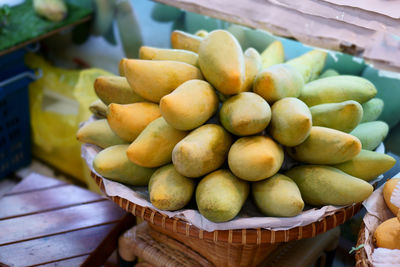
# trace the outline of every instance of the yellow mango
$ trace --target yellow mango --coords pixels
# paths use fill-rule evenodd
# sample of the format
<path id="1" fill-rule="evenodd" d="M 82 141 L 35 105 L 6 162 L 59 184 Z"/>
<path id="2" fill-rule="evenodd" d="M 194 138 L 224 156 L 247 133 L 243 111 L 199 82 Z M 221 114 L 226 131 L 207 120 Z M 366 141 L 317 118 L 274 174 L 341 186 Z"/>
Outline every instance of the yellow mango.
<path id="1" fill-rule="evenodd" d="M 204 217 L 213 222 L 222 222 L 231 220 L 239 213 L 249 193 L 249 184 L 246 182 L 237 178 L 228 170 L 217 170 L 204 177 L 199 183 L 196 190 L 196 200 L 199 211 Z"/>
<path id="2" fill-rule="evenodd" d="M 253 91 L 263 97 L 267 102 L 271 104 L 283 98 L 288 97 L 297 97 L 299 96 L 304 85 L 303 79 L 298 71 L 292 67 L 286 64 L 279 64 L 270 67 L 259 72 L 255 78 L 253 86 Z"/>
<path id="3" fill-rule="evenodd" d="M 132 89 L 139 95 L 145 99 L 152 102 L 158 103 L 163 96 L 169 94 L 180 85 L 186 81 L 194 79 L 202 79 L 202 75 L 199 69 L 189 64 L 177 61 L 159 60 L 143 60 L 129 59 L 125 61 L 125 75 Z"/>
<path id="4" fill-rule="evenodd" d="M 172 48 L 176 49 L 180 49 L 187 50 L 197 53 L 199 49 L 200 43 L 202 39 L 202 37 L 201 37 L 184 32 L 182 31 L 176 30 L 171 33 L 171 44 Z"/>
<path id="5" fill-rule="evenodd" d="M 251 91 L 253 84 L 253 82 L 256 76 L 261 68 L 261 58 L 259 53 L 253 48 L 249 48 L 244 52 L 245 70 L 245 80 L 243 85 L 240 91 L 241 92 Z"/>
<path id="6" fill-rule="evenodd" d="M 400 181 L 400 178 L 392 178 L 388 180 L 387 180 L 384 186 L 383 190 L 383 194 L 384 200 L 387 206 L 391 211 L 395 216 L 399 211 L 399 208 L 393 204 L 392 204 L 390 200 L 393 192 L 395 188 Z"/>
<path id="7" fill-rule="evenodd" d="M 361 142 L 363 149 L 369 150 L 373 150 L 378 147 L 379 144 L 384 140 L 388 133 L 389 127 L 387 123 L 382 121 L 370 121 L 372 122 L 367 122 L 359 124 L 350 134 L 358 138 Z"/>
<path id="8" fill-rule="evenodd" d="M 95 116 L 100 118 L 104 118 L 107 116 L 107 112 L 108 108 L 99 98 L 98 100 L 96 100 L 90 104 L 89 109 Z"/>
<path id="9" fill-rule="evenodd" d="M 118 136 L 127 141 L 132 142 L 141 132 L 149 123 L 161 116 L 161 113 L 158 105 L 153 103 L 143 102 L 128 104 L 122 105 L 113 103 L 109 105 L 108 110 L 107 116 L 107 120 L 111 128 Z"/>
<path id="10" fill-rule="evenodd" d="M 144 99 L 132 90 L 125 77 L 113 76 L 100 76 L 95 80 L 94 85 L 95 91 L 98 97 L 107 105 L 111 103 L 123 104 L 127 104 L 146 101 Z"/>
<path id="11" fill-rule="evenodd" d="M 389 170 L 395 165 L 396 161 L 394 158 L 388 155 L 380 153 L 362 149 L 360 153 L 351 160 L 332 166 L 339 169 L 348 174 L 364 180 L 366 181 L 370 181 Z"/>
<path id="12" fill-rule="evenodd" d="M 201 42 L 198 53 L 199 57 L 198 62 L 201 70 L 206 80 L 212 84 L 214 88 L 224 94 L 230 95 L 239 93 L 243 87 L 245 80 L 245 62 L 243 53 L 239 43 L 233 35 L 227 31 L 223 30 L 216 30 L 209 33 Z"/>
<path id="13" fill-rule="evenodd" d="M 383 110 L 384 106 L 384 102 L 382 99 L 378 98 L 373 98 L 368 101 L 363 103 L 362 105 L 363 111 L 363 116 L 361 120 L 361 123 L 373 121 L 377 120 L 378 118 L 381 114 Z"/>
<path id="14" fill-rule="evenodd" d="M 121 76 L 125 76 L 125 62 L 129 59 L 125 58 L 122 58 L 119 63 L 119 75 Z"/>
<path id="15" fill-rule="evenodd" d="M 351 132 L 360 122 L 363 116 L 363 110 L 361 104 L 353 100 L 350 100 L 338 103 L 333 103 L 321 104 L 310 107 L 312 118 L 313 126 L 321 126 L 334 129 L 345 132 Z"/>
<path id="16" fill-rule="evenodd" d="M 301 213 L 304 207 L 304 201 L 302 200 L 300 190 L 294 181 L 285 175 L 279 174 L 275 174 L 275 175 L 267 179 L 258 182 L 252 183 L 252 193 L 254 201 L 257 206 L 262 213 L 268 216 L 283 217 L 290 217 L 295 216 Z"/>
<path id="17" fill-rule="evenodd" d="M 194 130 L 177 144 L 172 151 L 172 161 L 177 171 L 181 174 L 187 177 L 199 177 L 217 169 L 223 164 L 227 156 L 230 147 L 232 143 L 232 138 L 229 133 L 225 131 L 223 127 L 215 124 L 206 124 Z"/>
<path id="18" fill-rule="evenodd" d="M 128 158 L 135 164 L 145 167 L 159 167 L 168 163 L 171 162 L 171 153 L 176 144 L 184 138 L 189 133 L 175 129 L 166 122 L 164 118 L 160 117 L 150 123 L 130 145 L 127 151 Z"/>
<path id="19" fill-rule="evenodd" d="M 302 198 L 307 204 L 319 206 L 328 205 L 349 205 L 363 201 L 371 195 L 373 191 L 373 186 L 367 182 L 347 174 L 333 167 L 318 165 L 300 165 L 289 170 L 284 174 L 291 178 L 296 183 L 300 190 Z"/>
<path id="20" fill-rule="evenodd" d="M 191 130 L 200 126 L 206 122 L 216 111 L 218 107 L 218 98 L 214 90 L 210 84 L 202 80 L 190 80 L 181 85 L 171 93 L 163 97 L 160 102 L 160 107 L 161 113 L 165 120 L 173 127 L 179 130 Z"/>
<path id="21" fill-rule="evenodd" d="M 310 111 L 307 106 L 300 100 L 296 98 L 291 97 L 287 97 L 277 101 L 271 106 L 272 116 L 269 131 L 272 137 L 281 144 L 289 147 L 298 145 L 302 143 L 308 136 L 311 130 L 312 124 L 312 119 Z"/>
<path id="22" fill-rule="evenodd" d="M 394 249 L 400 249 L 400 222 L 396 219 L 398 218 L 392 218 L 385 221 L 379 225 L 376 229 L 374 233 L 373 240 L 376 246 L 381 248 Z"/>
<path id="23" fill-rule="evenodd" d="M 338 164 L 350 160 L 359 154 L 361 150 L 361 142 L 355 137 L 349 134 L 336 130 L 324 127 L 313 126 L 309 135 L 303 143 L 293 147 L 287 147 L 288 154 L 294 159 L 301 162 L 312 164 Z"/>
<path id="24" fill-rule="evenodd" d="M 125 144 L 123 145 L 117 145 L 109 147 L 99 152 L 94 159 L 93 164 L 93 168 L 102 176 L 111 180 L 135 186 L 145 186 L 149 183 L 150 178 L 156 169 L 142 167 L 135 164 L 128 160 L 126 153 L 129 145 Z"/>
<path id="25" fill-rule="evenodd" d="M 106 119 L 100 119 L 87 123 L 78 130 L 77 135 L 77 140 L 83 143 L 87 143 L 96 145 L 102 148 L 106 148 L 115 145 L 128 143 L 122 139 L 112 131 Z"/>
<path id="26" fill-rule="evenodd" d="M 204 30 L 200 30 L 196 32 L 195 35 L 203 38 L 204 37 L 208 35 L 208 31 Z"/>
<path id="27" fill-rule="evenodd" d="M 350 100 L 354 100 L 362 104 L 372 98 L 377 94 L 377 90 L 373 84 L 365 78 L 349 75 L 340 75 L 319 79 L 306 84 L 303 89 L 299 98 L 310 107 L 315 105 L 329 103 L 336 103 Z"/>
<path id="28" fill-rule="evenodd" d="M 172 164 L 170 164 L 160 168 L 151 176 L 148 187 L 150 198 L 152 205 L 159 209 L 164 210 L 172 211 L 181 209 L 187 205 L 191 199 L 194 191 L 195 185 L 195 181 L 192 179 L 183 176 L 177 172 Z"/>
<path id="29" fill-rule="evenodd" d="M 242 136 L 255 134 L 260 132 L 268 126 L 271 118 L 271 110 L 267 102 L 263 98 L 252 92 L 243 92 L 231 97 L 223 103 L 219 113 L 221 124 L 230 132 L 236 135 Z"/>
<path id="30" fill-rule="evenodd" d="M 327 53 L 323 51 L 317 50 L 313 50 L 295 58 L 285 62 L 295 68 L 303 76 L 304 83 L 308 83 L 316 79 L 317 79 L 325 65 Z"/>
<path id="31" fill-rule="evenodd" d="M 197 54 L 191 51 L 180 49 L 165 49 L 146 46 L 142 46 L 139 51 L 139 57 L 140 59 L 151 60 L 166 60 L 177 61 L 187 63 L 191 65 L 197 66 L 198 56 Z"/>
<path id="32" fill-rule="evenodd" d="M 273 42 L 265 48 L 265 50 L 261 53 L 262 67 L 263 69 L 271 67 L 271 66 L 283 63 L 285 59 L 284 50 L 283 46 L 281 41 L 278 40 Z"/>
<path id="33" fill-rule="evenodd" d="M 284 154 L 282 148 L 270 138 L 265 136 L 254 136 L 250 137 L 244 137 L 237 140 L 232 146 L 229 151 L 228 160 L 229 167 L 233 174 L 244 180 L 251 181 L 259 181 L 275 175 L 282 165 L 284 158 Z"/>

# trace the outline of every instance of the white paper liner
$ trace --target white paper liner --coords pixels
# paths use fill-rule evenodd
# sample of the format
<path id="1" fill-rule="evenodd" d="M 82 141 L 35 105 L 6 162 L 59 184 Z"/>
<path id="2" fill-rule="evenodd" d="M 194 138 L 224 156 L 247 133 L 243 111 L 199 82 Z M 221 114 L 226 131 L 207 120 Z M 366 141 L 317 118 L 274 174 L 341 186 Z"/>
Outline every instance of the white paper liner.
<path id="1" fill-rule="evenodd" d="M 379 248 L 375 249 L 373 254 L 372 257 L 372 262 L 375 267 L 391 267 L 400 266 L 400 250 L 394 249 Z"/>
<path id="2" fill-rule="evenodd" d="M 393 218 L 394 216 L 387 206 L 384 200 L 383 195 L 383 189 L 384 185 L 383 185 L 373 192 L 373 193 L 368 199 L 363 202 L 364 207 L 366 208 L 367 212 L 363 219 L 365 226 L 365 237 L 364 248 L 369 261 L 373 263 L 375 261 L 382 265 L 378 265 L 380 266 L 392 266 L 389 260 L 385 263 L 389 265 L 383 265 L 384 259 L 381 258 L 384 252 L 380 250 L 376 249 L 373 243 L 373 235 L 376 229 L 380 224 L 388 219 Z M 397 256 L 395 257 L 400 257 L 400 250 L 390 250 L 392 254 Z M 400 173 L 398 173 L 393 177 L 398 177 Z M 398 263 L 396 266 L 400 266 Z"/>
<path id="3" fill-rule="evenodd" d="M 392 193 L 391 197 L 390 202 L 396 206 L 396 207 L 400 208 L 400 182 L 398 182 L 395 188 Z"/>

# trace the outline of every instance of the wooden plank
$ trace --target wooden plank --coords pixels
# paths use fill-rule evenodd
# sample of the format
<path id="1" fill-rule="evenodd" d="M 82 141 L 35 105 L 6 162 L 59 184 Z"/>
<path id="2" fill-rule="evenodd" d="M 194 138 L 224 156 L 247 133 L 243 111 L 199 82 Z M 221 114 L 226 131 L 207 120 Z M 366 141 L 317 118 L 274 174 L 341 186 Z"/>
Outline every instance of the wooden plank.
<path id="1" fill-rule="evenodd" d="M 51 188 L 44 190 L 28 192 L 28 193 L 5 196 L 0 199 L 0 220 L 13 217 L 26 215 L 41 212 L 62 208 L 75 205 L 97 201 L 104 199 L 101 195 L 92 192 L 73 185 L 67 185 L 53 188 Z"/>
<path id="2" fill-rule="evenodd" d="M 80 266 L 87 260 L 90 255 L 85 255 L 83 256 L 76 257 L 69 259 L 63 260 L 45 264 L 39 265 L 37 266 L 44 267 L 67 267 L 76 266 Z"/>
<path id="3" fill-rule="evenodd" d="M 125 213 L 124 211 L 111 201 L 105 200 L 98 202 L 92 203 L 46 212 L 9 219 L 0 221 L 0 228 L 3 234 L 0 235 L 0 245 L 31 239 L 42 237 L 75 230 L 113 222 L 120 220 Z"/>
<path id="4" fill-rule="evenodd" d="M 33 173 L 24 179 L 10 190 L 10 192 L 4 195 L 10 195 L 32 191 L 45 189 L 53 187 L 62 185 L 66 185 L 67 183 L 59 179 L 56 179 L 48 177 L 35 173 Z"/>
<path id="5" fill-rule="evenodd" d="M 16 243 L 4 246 L 0 246 L 0 263 L 12 266 L 34 266 L 62 260 L 89 254 L 94 251 L 110 232 L 116 227 L 116 223 L 110 224 L 80 230 L 28 241 Z"/>

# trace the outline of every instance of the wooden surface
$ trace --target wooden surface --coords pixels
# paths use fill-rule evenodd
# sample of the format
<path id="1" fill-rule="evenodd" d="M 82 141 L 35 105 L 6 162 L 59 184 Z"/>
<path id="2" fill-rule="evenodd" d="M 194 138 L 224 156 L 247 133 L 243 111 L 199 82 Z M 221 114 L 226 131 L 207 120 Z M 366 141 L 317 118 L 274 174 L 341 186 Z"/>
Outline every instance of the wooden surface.
<path id="1" fill-rule="evenodd" d="M 126 229 L 134 224 L 132 215 L 125 212 L 115 204 L 99 195 L 89 191 L 61 181 L 38 175 L 30 175 L 0 199 L 0 258 L 0 266 L 100 266 L 116 248 L 119 235 Z"/>

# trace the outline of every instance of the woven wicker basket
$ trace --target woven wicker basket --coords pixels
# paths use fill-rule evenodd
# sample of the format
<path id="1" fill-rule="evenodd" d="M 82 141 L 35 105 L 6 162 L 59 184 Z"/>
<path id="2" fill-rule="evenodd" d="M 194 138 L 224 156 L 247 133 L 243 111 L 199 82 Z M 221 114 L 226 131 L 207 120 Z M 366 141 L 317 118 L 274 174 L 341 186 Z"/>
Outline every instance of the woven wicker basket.
<path id="1" fill-rule="evenodd" d="M 371 267 L 373 266 L 371 262 L 368 259 L 367 254 L 364 248 L 360 248 L 360 249 L 356 251 L 355 255 L 356 263 L 356 267 Z M 365 243 L 365 226 L 363 222 L 360 227 L 360 231 L 359 231 L 357 243 L 357 247 Z"/>
<path id="2" fill-rule="evenodd" d="M 209 232 L 199 229 L 183 220 L 176 218 L 171 218 L 159 212 L 148 207 L 143 207 L 138 205 L 118 196 L 111 197 L 111 199 L 121 207 L 126 210 L 148 222 L 152 228 L 182 242 L 196 251 L 218 266 L 256 266 L 272 252 L 280 243 L 312 237 L 325 232 L 345 222 L 356 214 L 361 208 L 361 203 L 357 203 L 343 208 L 334 213 L 333 215 L 327 216 L 320 220 L 305 226 L 296 227 L 288 230 L 273 231 L 259 228 L 255 229 L 225 230 L 220 230 Z M 101 177 L 92 172 L 91 175 L 104 193 L 105 191 L 104 185 Z"/>

